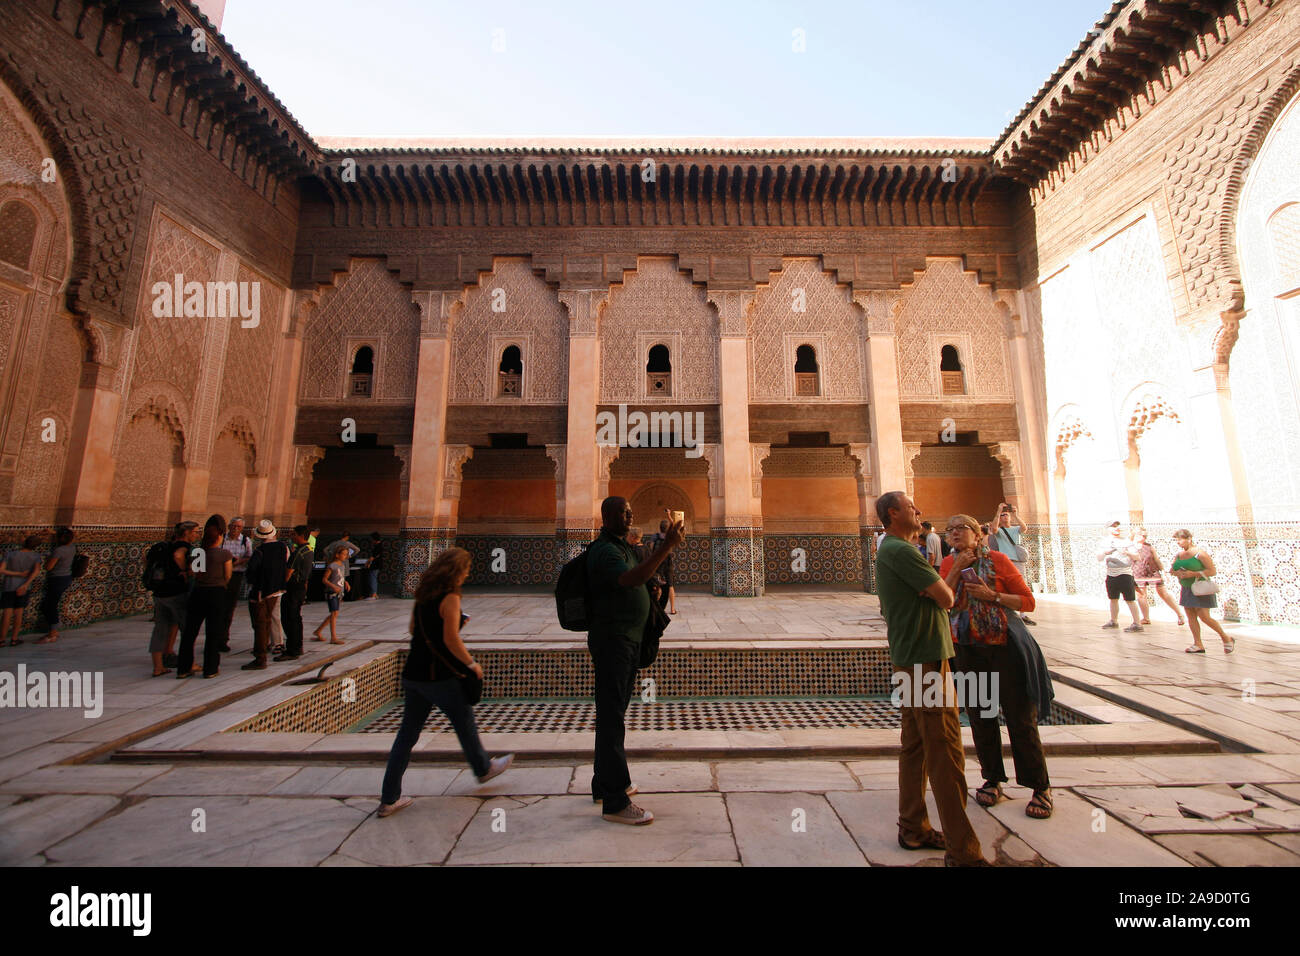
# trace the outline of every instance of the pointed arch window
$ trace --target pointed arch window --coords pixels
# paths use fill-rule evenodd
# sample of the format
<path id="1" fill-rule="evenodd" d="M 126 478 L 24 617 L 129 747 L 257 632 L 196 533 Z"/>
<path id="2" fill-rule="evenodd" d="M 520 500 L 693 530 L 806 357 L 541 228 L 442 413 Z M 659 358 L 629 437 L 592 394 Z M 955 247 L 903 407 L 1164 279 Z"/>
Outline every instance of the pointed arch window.
<path id="1" fill-rule="evenodd" d="M 816 356 L 816 350 L 812 345 L 804 344 L 796 348 L 795 375 L 795 391 L 797 397 L 814 397 L 820 395 L 820 374 Z"/>
<path id="2" fill-rule="evenodd" d="M 942 346 L 940 359 L 940 368 L 942 383 L 942 395 L 958 395 L 966 393 L 964 378 L 964 372 L 957 348 L 950 344 Z"/>
<path id="3" fill-rule="evenodd" d="M 668 347 L 662 344 L 658 344 L 650 347 L 646 369 L 646 391 L 649 396 L 662 396 L 666 397 L 672 395 L 672 374 L 670 353 Z"/>
<path id="4" fill-rule="evenodd" d="M 517 345 L 509 345 L 503 350 L 498 370 L 498 389 L 497 393 L 499 397 L 520 398 L 522 394 L 522 384 L 523 368 L 521 350 Z"/>
<path id="5" fill-rule="evenodd" d="M 363 345 L 354 352 L 351 366 L 349 382 L 349 395 L 353 397 L 368 397 L 372 395 L 373 382 L 374 350 L 370 345 Z"/>

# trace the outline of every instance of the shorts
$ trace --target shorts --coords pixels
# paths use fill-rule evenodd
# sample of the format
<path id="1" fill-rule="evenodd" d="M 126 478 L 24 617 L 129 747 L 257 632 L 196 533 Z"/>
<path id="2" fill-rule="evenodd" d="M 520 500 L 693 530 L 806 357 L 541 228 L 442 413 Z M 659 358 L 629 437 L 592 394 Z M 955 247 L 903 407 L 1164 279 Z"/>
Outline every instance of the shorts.
<path id="1" fill-rule="evenodd" d="M 329 594 L 326 599 L 327 607 L 330 612 L 337 612 L 340 608 L 340 596 L 336 594 Z"/>
<path id="2" fill-rule="evenodd" d="M 1136 600 L 1135 582 L 1132 574 L 1124 574 L 1115 576 L 1106 576 L 1106 590 L 1108 598 L 1115 600 L 1122 596 L 1125 601 L 1131 602 Z"/>
<path id="3" fill-rule="evenodd" d="M 31 596 L 30 588 L 27 593 L 23 595 L 19 595 L 16 590 L 10 591 L 4 591 L 0 596 L 0 609 L 22 609 L 27 607 Z"/>

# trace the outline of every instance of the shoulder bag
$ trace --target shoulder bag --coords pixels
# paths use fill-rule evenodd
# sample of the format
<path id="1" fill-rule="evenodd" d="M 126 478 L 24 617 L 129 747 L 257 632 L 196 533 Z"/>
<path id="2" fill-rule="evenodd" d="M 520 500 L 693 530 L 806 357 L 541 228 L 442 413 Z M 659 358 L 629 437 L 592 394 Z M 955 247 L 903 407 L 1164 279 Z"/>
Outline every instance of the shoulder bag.
<path id="1" fill-rule="evenodd" d="M 652 597 L 650 601 L 650 608 L 640 644 L 640 654 L 638 667 L 642 669 L 651 666 L 657 658 L 661 636 L 671 622 L 670 618 Z"/>
<path id="2" fill-rule="evenodd" d="M 1014 551 L 1013 559 L 1018 563 L 1026 563 L 1029 559 L 1029 554 L 1027 549 L 1020 544 L 1016 543 L 1005 529 L 999 529 L 999 533 L 1004 535 L 1008 541 L 1012 544 Z"/>
<path id="3" fill-rule="evenodd" d="M 463 664 L 458 665 L 451 661 L 436 648 L 428 638 L 423 627 L 421 616 L 417 611 L 416 620 L 421 638 L 432 653 L 456 676 L 466 703 L 472 706 L 481 701 L 483 692 L 483 681 L 474 671 Z M 429 680 L 437 681 L 436 669 L 431 663 Z M 462 622 L 466 619 L 462 614 Z"/>

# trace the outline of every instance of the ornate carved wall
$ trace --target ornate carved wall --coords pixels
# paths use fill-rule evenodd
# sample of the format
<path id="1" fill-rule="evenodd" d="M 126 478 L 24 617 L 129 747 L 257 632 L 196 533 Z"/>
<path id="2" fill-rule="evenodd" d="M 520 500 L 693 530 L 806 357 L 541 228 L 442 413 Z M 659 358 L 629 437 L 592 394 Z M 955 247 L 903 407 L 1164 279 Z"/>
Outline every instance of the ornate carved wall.
<path id="1" fill-rule="evenodd" d="M 409 293 L 380 260 L 353 260 L 351 269 L 322 294 L 321 306 L 310 315 L 304 335 L 304 353 L 300 393 L 302 403 L 337 403 L 344 401 L 407 402 L 414 401 L 420 325 L 419 312 Z M 375 379 L 372 399 L 355 399 L 347 395 L 347 375 L 354 350 L 364 340 L 375 344 Z"/>
<path id="2" fill-rule="evenodd" d="M 796 397 L 794 368 L 796 349 L 805 343 L 814 346 L 820 377 L 820 399 L 831 401 L 865 401 L 864 316 L 852 303 L 849 289 L 836 283 L 832 275 L 823 270 L 817 258 L 784 259 L 782 270 L 759 290 L 750 312 L 749 337 L 750 402 L 775 402 L 810 401 L 809 396 Z"/>
<path id="3" fill-rule="evenodd" d="M 498 401 L 498 371 L 504 349 L 512 344 L 520 348 L 523 367 L 523 389 L 520 397 L 500 400 L 528 404 L 564 404 L 567 396 L 569 315 L 555 293 L 523 260 L 502 260 L 465 294 L 465 303 L 453 323 L 452 402 L 471 404 Z"/>
<path id="4" fill-rule="evenodd" d="M 706 292 L 679 271 L 675 257 L 640 257 L 635 272 L 625 274 L 624 281 L 614 286 L 600 324 L 601 354 L 600 402 L 638 404 L 658 401 L 674 403 L 715 403 L 719 401 L 718 378 L 718 339 L 716 314 L 707 301 Z M 645 382 L 649 348 L 659 343 L 669 347 L 672 370 L 672 395 L 662 398 L 647 396 Z"/>

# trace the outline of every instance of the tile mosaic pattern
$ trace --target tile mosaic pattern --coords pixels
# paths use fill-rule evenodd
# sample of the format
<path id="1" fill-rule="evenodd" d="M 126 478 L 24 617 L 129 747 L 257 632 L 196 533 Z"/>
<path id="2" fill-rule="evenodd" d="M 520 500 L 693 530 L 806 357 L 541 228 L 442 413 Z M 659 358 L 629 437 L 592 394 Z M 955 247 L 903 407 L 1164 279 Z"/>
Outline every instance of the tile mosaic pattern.
<path id="1" fill-rule="evenodd" d="M 411 597 L 414 593 L 420 577 L 438 555 L 454 544 L 454 530 L 440 529 L 403 529 L 398 540 L 400 559 L 400 570 L 395 569 L 399 577 L 396 583 L 396 594 L 400 597 Z"/>
<path id="2" fill-rule="evenodd" d="M 733 597 L 762 596 L 765 578 L 763 536 L 760 528 L 713 528 L 711 532 L 712 558 L 712 589 L 714 594 Z"/>
<path id="3" fill-rule="evenodd" d="M 862 580 L 862 564 L 861 541 L 858 535 L 823 534 L 819 535 L 768 535 L 764 537 L 765 579 L 767 584 L 814 584 L 859 585 Z M 795 571 L 796 560 L 801 560 L 802 571 Z M 795 554 L 795 548 L 802 549 L 802 556 Z"/>
<path id="4" fill-rule="evenodd" d="M 896 729 L 900 726 L 899 711 L 886 699 L 855 698 L 823 699 L 716 700 L 660 700 L 649 704 L 634 698 L 625 716 L 628 731 L 734 731 L 829 730 L 851 728 Z M 590 733 L 595 731 L 595 705 L 590 701 L 485 701 L 474 708 L 475 723 L 481 733 Z M 354 729 L 358 733 L 397 732 L 404 716 L 404 704 L 399 701 Z M 1099 722 L 1054 703 L 1045 725 L 1094 724 Z M 453 733 L 450 722 L 438 711 L 428 717 L 423 730 L 432 733 Z"/>
<path id="5" fill-rule="evenodd" d="M 468 583 L 474 585 L 518 586 L 523 585 L 555 585 L 561 565 L 558 560 L 561 552 L 560 543 L 555 535 L 456 535 L 456 545 L 470 552 L 473 562 Z"/>
<path id="6" fill-rule="evenodd" d="M 336 733 L 342 732 L 397 697 L 400 692 L 400 671 L 406 655 L 402 653 L 383 656 L 351 671 L 318 685 L 229 729 L 233 733 L 258 732 L 297 732 Z"/>

